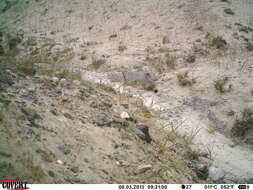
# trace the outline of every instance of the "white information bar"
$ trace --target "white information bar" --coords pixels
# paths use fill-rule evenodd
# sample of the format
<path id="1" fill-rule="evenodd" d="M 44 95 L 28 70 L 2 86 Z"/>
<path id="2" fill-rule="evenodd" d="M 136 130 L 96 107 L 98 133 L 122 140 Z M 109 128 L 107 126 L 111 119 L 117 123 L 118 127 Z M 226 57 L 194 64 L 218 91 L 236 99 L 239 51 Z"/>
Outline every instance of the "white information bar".
<path id="1" fill-rule="evenodd" d="M 63 190 L 67 190 L 71 189 L 76 190 L 99 190 L 97 189 L 106 190 L 158 190 L 239 190 L 244 189 L 249 190 L 253 190 L 253 185 L 247 184 L 70 184 L 62 185 L 64 184 L 57 185 L 59 184 L 38 185 L 40 184 L 34 185 L 29 185 L 28 183 L 27 187 L 32 190 L 54 190 L 58 189 Z"/>

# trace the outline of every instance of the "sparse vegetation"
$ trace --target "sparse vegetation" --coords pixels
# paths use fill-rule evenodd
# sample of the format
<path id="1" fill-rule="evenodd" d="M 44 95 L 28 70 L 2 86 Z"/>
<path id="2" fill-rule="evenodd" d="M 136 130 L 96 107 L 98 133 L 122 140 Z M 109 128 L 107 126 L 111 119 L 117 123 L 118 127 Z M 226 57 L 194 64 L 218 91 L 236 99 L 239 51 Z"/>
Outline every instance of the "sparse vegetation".
<path id="1" fill-rule="evenodd" d="M 187 85 L 191 86 L 194 82 L 194 80 L 190 79 L 189 80 L 188 73 L 189 72 L 185 72 L 181 73 L 178 73 L 177 75 L 178 81 L 180 86 L 187 86 Z"/>
<path id="2" fill-rule="evenodd" d="M 106 63 L 106 60 L 104 59 L 100 59 L 92 58 L 92 62 L 90 66 L 89 64 L 89 69 L 93 69 L 96 70 L 100 68 L 100 67 Z"/>
<path id="3" fill-rule="evenodd" d="M 18 57 L 20 58 L 15 57 L 9 52 L 8 51 L 1 59 L 5 63 L 6 68 L 10 69 L 18 73 L 28 75 L 33 75 L 37 72 L 39 63 L 51 63 L 51 61 L 48 56 L 44 54 L 34 56 L 26 55 L 28 56 Z"/>
<path id="4" fill-rule="evenodd" d="M 237 138 L 241 141 L 248 144 L 253 145 L 253 109 L 247 109 L 249 108 L 242 110 L 242 115 L 240 119 L 236 119 L 234 125 L 231 130 L 231 134 L 232 136 Z"/>
<path id="5" fill-rule="evenodd" d="M 214 37 L 211 42 L 211 46 L 213 46 L 217 48 L 217 49 L 221 49 L 226 47 L 227 46 L 227 42 L 220 36 L 216 36 L 218 37 Z"/>
<path id="6" fill-rule="evenodd" d="M 226 85 L 229 79 L 229 77 L 225 77 L 223 78 L 218 80 L 214 82 L 215 89 L 219 91 L 221 93 L 223 93 L 232 89 L 232 85 L 230 84 L 228 87 L 228 89 L 225 89 L 225 85 Z"/>
<path id="7" fill-rule="evenodd" d="M 190 63 L 194 63 L 196 59 L 197 58 L 193 55 L 188 55 L 186 59 L 187 62 Z"/>
<path id="8" fill-rule="evenodd" d="M 173 50 L 169 49 L 171 48 L 164 47 L 162 47 L 157 50 L 161 53 L 167 53 Z"/>
<path id="9" fill-rule="evenodd" d="M 231 110 L 226 114 L 229 116 L 234 116 L 235 115 L 235 111 Z"/>
<path id="10" fill-rule="evenodd" d="M 176 56 L 172 56 L 168 54 L 167 54 L 165 58 L 165 61 L 166 67 L 173 69 L 175 69 L 177 57 Z"/>
<path id="11" fill-rule="evenodd" d="M 75 37 L 77 38 L 70 38 L 66 40 L 66 43 L 76 43 L 79 39 L 79 37 Z"/>
<path id="12" fill-rule="evenodd" d="M 247 42 L 246 45 L 246 49 L 249 51 L 253 51 L 253 45 L 249 42 Z"/>
<path id="13" fill-rule="evenodd" d="M 1 110 L 0 112 L 0 124 L 3 122 L 4 118 L 4 114 Z"/>
<path id="14" fill-rule="evenodd" d="M 185 153 L 186 160 L 187 159 L 191 161 L 195 160 L 199 160 L 200 153 L 196 151 L 194 151 L 190 149 L 191 150 L 187 150 Z"/>
<path id="15" fill-rule="evenodd" d="M 152 64 L 151 65 L 155 70 L 157 72 L 160 74 L 168 71 L 172 69 L 175 69 L 177 60 L 178 58 L 175 56 L 168 54 L 164 55 L 164 58 L 162 58 L 160 57 L 151 59 L 151 57 L 148 61 Z"/>
<path id="16" fill-rule="evenodd" d="M 164 36 L 162 40 L 162 43 L 165 44 L 170 43 L 170 41 L 168 37 L 166 36 Z"/>
<path id="17" fill-rule="evenodd" d="M 142 113 L 145 118 L 151 118 L 152 117 L 152 113 L 151 112 L 146 106 L 142 106 L 141 109 Z"/>
<path id="18" fill-rule="evenodd" d="M 122 42 L 121 42 L 118 47 L 118 51 L 121 52 L 125 51 L 127 48 Z"/>
<path id="19" fill-rule="evenodd" d="M 116 90 L 110 86 L 109 86 L 101 83 L 97 85 L 97 87 L 105 91 L 110 93 L 117 94 Z"/>
<path id="20" fill-rule="evenodd" d="M 22 40 L 20 37 L 16 36 L 17 37 L 12 37 L 8 42 L 9 47 L 11 50 L 15 48 Z"/>
<path id="21" fill-rule="evenodd" d="M 225 8 L 224 11 L 226 14 L 232 15 L 236 14 L 229 8 Z"/>

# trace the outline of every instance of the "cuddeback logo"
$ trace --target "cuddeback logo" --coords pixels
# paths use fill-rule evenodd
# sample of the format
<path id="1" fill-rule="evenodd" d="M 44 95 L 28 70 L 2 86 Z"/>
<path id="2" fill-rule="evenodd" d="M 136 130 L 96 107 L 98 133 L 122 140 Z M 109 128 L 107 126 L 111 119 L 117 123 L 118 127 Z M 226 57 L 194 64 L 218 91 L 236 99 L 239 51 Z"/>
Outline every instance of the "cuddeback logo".
<path id="1" fill-rule="evenodd" d="M 27 186 L 27 182 L 24 182 L 20 180 L 0 180 L 1 184 L 2 182 L 2 187 L 3 189 L 14 190 L 23 190 L 30 189 Z"/>

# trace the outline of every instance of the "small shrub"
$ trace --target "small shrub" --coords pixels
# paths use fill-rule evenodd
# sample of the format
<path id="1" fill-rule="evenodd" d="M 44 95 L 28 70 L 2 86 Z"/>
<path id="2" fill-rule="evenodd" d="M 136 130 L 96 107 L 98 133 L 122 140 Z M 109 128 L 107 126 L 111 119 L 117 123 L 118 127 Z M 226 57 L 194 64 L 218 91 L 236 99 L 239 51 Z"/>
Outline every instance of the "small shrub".
<path id="1" fill-rule="evenodd" d="M 221 49 L 226 47 L 227 43 L 221 36 L 216 36 L 218 37 L 213 38 L 211 44 L 213 46 L 217 48 L 217 49 Z"/>
<path id="2" fill-rule="evenodd" d="M 29 75 L 33 75 L 38 71 L 40 63 L 44 63 L 50 65 L 52 64 L 52 62 L 50 58 L 47 54 L 33 55 L 35 56 L 30 55 L 26 55 L 22 57 L 14 57 L 10 50 L 8 53 L 7 51 L 3 57 L 2 55 L 0 62 L 2 59 L 3 64 L 5 64 L 6 69 L 10 69 L 20 74 Z"/>
<path id="3" fill-rule="evenodd" d="M 165 44 L 170 43 L 170 41 L 168 37 L 166 36 L 164 36 L 162 40 L 162 43 Z"/>
<path id="4" fill-rule="evenodd" d="M 229 116 L 234 116 L 235 115 L 235 111 L 231 110 L 226 114 Z"/>
<path id="5" fill-rule="evenodd" d="M 11 50 L 15 48 L 22 40 L 20 37 L 14 37 L 12 38 L 8 41 L 9 47 Z"/>
<path id="6" fill-rule="evenodd" d="M 0 125 L 4 120 L 4 115 L 2 111 L 0 111 Z"/>
<path id="7" fill-rule="evenodd" d="M 0 57 L 2 54 L 3 56 L 5 52 L 3 47 L 4 46 L 0 45 Z"/>
<path id="8" fill-rule="evenodd" d="M 157 72 L 160 74 L 168 71 L 172 69 L 175 69 L 176 65 L 177 58 L 176 56 L 172 56 L 168 54 L 163 58 L 159 57 L 151 58 L 148 60 L 151 64 L 151 65 L 156 71 Z"/>
<path id="9" fill-rule="evenodd" d="M 185 72 L 183 73 L 178 73 L 177 75 L 178 81 L 180 86 L 187 86 L 187 85 L 191 86 L 194 81 L 190 79 L 189 80 L 188 73 L 189 72 Z"/>
<path id="10" fill-rule="evenodd" d="M 199 152 L 195 151 L 194 151 L 190 149 L 191 150 L 186 151 L 185 154 L 186 159 L 190 160 L 191 161 L 195 160 L 199 160 L 199 155 L 200 157 Z"/>
<path id="11" fill-rule="evenodd" d="M 177 57 L 175 56 L 166 55 L 165 62 L 166 67 L 173 69 L 175 68 L 176 64 Z"/>
<path id="12" fill-rule="evenodd" d="M 120 43 L 118 47 L 118 51 L 121 52 L 125 51 L 127 48 L 123 43 Z"/>
<path id="13" fill-rule="evenodd" d="M 190 63 L 194 63 L 196 59 L 197 58 L 193 55 L 188 55 L 186 59 L 187 62 Z"/>
<path id="14" fill-rule="evenodd" d="M 105 91 L 110 93 L 117 94 L 116 90 L 110 86 L 106 85 L 101 83 L 101 84 L 96 85 L 99 86 L 97 87 Z"/>
<path id="15" fill-rule="evenodd" d="M 64 79 L 71 78 L 71 73 L 69 69 L 64 68 L 64 69 L 61 70 L 56 76 L 60 78 L 66 78 Z"/>
<path id="16" fill-rule="evenodd" d="M 82 79 L 82 73 L 80 72 L 73 72 L 72 74 L 72 78 L 73 80 L 77 80 L 81 81 Z"/>
<path id="17" fill-rule="evenodd" d="M 93 58 L 92 60 L 92 64 L 90 65 L 89 66 L 90 69 L 92 69 L 96 70 L 100 68 L 100 67 L 106 63 L 106 60 L 104 59 L 97 59 Z"/>
<path id="18" fill-rule="evenodd" d="M 244 142 L 248 144 L 253 145 L 253 109 L 245 109 L 242 111 L 242 115 L 241 119 L 236 119 L 235 123 L 231 130 L 231 135 L 234 137 L 238 138 Z"/>
<path id="19" fill-rule="evenodd" d="M 80 57 L 80 60 L 86 60 L 87 57 L 84 55 Z"/>
<path id="20" fill-rule="evenodd" d="M 152 113 L 150 111 L 146 106 L 142 106 L 141 109 L 142 113 L 145 118 L 151 118 L 152 117 Z"/>
<path id="21" fill-rule="evenodd" d="M 225 86 L 227 83 L 229 79 L 229 77 L 225 77 L 223 78 L 218 80 L 214 82 L 215 89 L 219 91 L 221 93 L 222 93 L 226 92 L 225 87 Z M 232 87 L 232 85 L 229 85 L 229 91 Z"/>
<path id="22" fill-rule="evenodd" d="M 246 49 L 249 51 L 253 51 L 253 45 L 249 42 L 247 42 L 246 45 Z"/>

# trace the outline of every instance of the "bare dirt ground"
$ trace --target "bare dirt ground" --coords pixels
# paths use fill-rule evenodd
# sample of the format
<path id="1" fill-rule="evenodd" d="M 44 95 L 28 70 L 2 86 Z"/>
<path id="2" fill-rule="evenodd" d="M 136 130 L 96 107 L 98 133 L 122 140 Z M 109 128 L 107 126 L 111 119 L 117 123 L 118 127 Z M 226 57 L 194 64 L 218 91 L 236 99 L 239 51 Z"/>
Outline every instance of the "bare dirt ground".
<path id="1" fill-rule="evenodd" d="M 7 88 L 6 97 L 13 96 L 11 103 L 3 107 L 9 118 L 11 128 L 2 129 L 11 146 L 24 163 L 34 163 L 23 177 L 32 176 L 36 169 L 37 177 L 32 178 L 33 182 L 66 183 L 164 183 L 200 182 L 199 167 L 192 166 L 196 159 L 187 160 L 185 156 L 188 148 L 193 152 L 207 153 L 208 157 L 199 156 L 198 163 L 205 164 L 209 167 L 208 177 L 204 177 L 205 180 L 222 180 L 222 182 L 246 182 L 252 180 L 253 172 L 253 159 L 252 144 L 233 140 L 230 133 L 235 121 L 239 117 L 242 110 L 253 107 L 252 63 L 253 59 L 253 2 L 249 0 L 240 1 L 202 0 L 186 0 L 182 1 L 170 0 L 148 1 L 144 0 L 114 1 L 92 1 L 33 0 L 29 1 L 17 1 L 1 2 L 2 11 L 0 20 L 2 33 L 11 35 L 22 33 L 22 42 L 15 47 L 15 55 L 21 57 L 28 54 L 33 56 L 42 54 L 46 51 L 52 53 L 47 55 L 54 64 L 50 82 L 45 82 L 45 72 L 22 80 L 19 88 L 17 78 L 12 86 Z M 152 72 L 158 79 L 157 83 L 158 93 L 149 92 L 139 88 L 123 85 L 121 81 L 112 81 L 110 76 L 115 73 L 139 70 Z M 78 75 L 78 82 L 74 82 L 69 85 L 54 84 L 52 77 L 67 78 L 65 69 L 63 77 L 56 75 L 63 67 Z M 134 131 L 136 123 L 144 123 L 150 127 L 150 134 L 156 140 L 151 144 L 143 142 Z M 40 116 L 38 126 L 31 133 L 30 128 L 16 126 L 35 125 L 29 119 L 29 113 L 35 111 L 21 111 L 24 106 L 33 107 Z M 115 118 L 120 118 L 121 111 L 127 111 L 136 121 L 127 121 L 126 128 L 122 122 L 113 122 Z M 0 168 L 8 171 L 15 166 L 4 161 Z M 153 166 L 142 173 L 137 168 L 144 165 Z M 27 155 L 18 155 L 17 144 Z M 18 130 L 25 131 L 33 135 L 16 134 Z M 211 168 L 216 168 L 218 174 L 213 178 Z M 13 152 L 7 159 L 12 158 L 14 163 L 17 158 Z M 42 59 L 37 65 L 40 69 L 44 64 Z M 39 99 L 34 105 L 35 100 L 30 91 Z M 170 138 L 173 130 L 177 137 Z M 11 143 L 11 136 L 15 136 L 15 142 Z M 141 99 L 144 105 L 138 106 Z M 130 105 L 127 109 L 122 104 Z M 3 143 L 3 148 L 9 147 Z M 166 149 L 165 153 L 160 149 Z M 147 113 L 152 115 L 147 117 Z"/>

